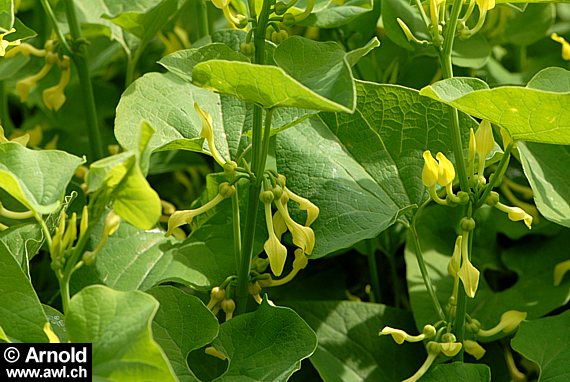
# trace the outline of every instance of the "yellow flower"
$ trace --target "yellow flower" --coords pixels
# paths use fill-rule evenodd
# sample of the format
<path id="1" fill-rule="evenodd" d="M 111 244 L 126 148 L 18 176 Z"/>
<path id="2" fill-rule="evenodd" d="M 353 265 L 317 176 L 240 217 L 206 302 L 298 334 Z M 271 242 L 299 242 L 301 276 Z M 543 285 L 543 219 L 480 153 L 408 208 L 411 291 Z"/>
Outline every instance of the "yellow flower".
<path id="1" fill-rule="evenodd" d="M 9 46 L 13 46 L 20 45 L 20 41 L 19 39 L 14 41 L 8 41 L 4 40 L 4 37 L 9 34 L 16 32 L 17 31 L 13 28 L 8 31 L 4 33 L 0 33 L 0 57 L 5 56 L 6 52 L 6 50 Z"/>
<path id="2" fill-rule="evenodd" d="M 179 227 L 185 224 L 190 224 L 194 217 L 206 212 L 225 199 L 218 193 L 214 198 L 202 206 L 196 209 L 188 210 L 182 210 L 174 212 L 170 217 L 168 221 L 168 228 L 165 236 L 170 236 L 175 228 Z"/>
<path id="3" fill-rule="evenodd" d="M 38 49 L 31 45 L 27 43 L 23 43 L 6 52 L 5 57 L 10 58 L 20 53 L 24 55 L 29 57 L 31 55 L 37 57 L 45 57 L 48 52 L 44 49 Z"/>
<path id="4" fill-rule="evenodd" d="M 479 159 L 479 169 L 478 174 L 482 176 L 485 168 L 485 161 L 487 156 L 492 150 L 494 146 L 494 141 L 493 134 L 490 122 L 487 120 L 483 120 L 479 126 L 475 134 L 476 146 L 476 151 L 478 155 Z"/>
<path id="5" fill-rule="evenodd" d="M 315 243 L 315 236 L 313 231 L 310 227 L 306 227 L 301 225 L 297 223 L 291 218 L 285 205 L 283 204 L 281 199 L 274 202 L 277 208 L 287 227 L 291 233 L 293 237 L 293 242 L 296 246 L 300 248 L 308 255 L 312 253 Z"/>
<path id="6" fill-rule="evenodd" d="M 51 69 L 53 65 L 52 60 L 46 60 L 46 62 L 39 72 L 31 76 L 17 82 L 16 87 L 16 93 L 19 95 L 21 102 L 26 102 L 28 99 L 30 91 L 37 85 L 37 82 L 44 78 L 48 74 Z"/>
<path id="7" fill-rule="evenodd" d="M 49 322 L 46 322 L 44 325 L 43 330 L 47 337 L 49 341 L 49 343 L 60 343 L 60 339 L 59 338 L 55 333 L 52 328 Z"/>
<path id="8" fill-rule="evenodd" d="M 200 137 L 206 139 L 208 144 L 209 149 L 211 154 L 218 164 L 222 166 L 227 162 L 220 154 L 217 149 L 215 145 L 215 141 L 213 127 L 213 121 L 211 115 L 200 107 L 197 103 L 194 103 L 194 107 L 196 111 L 199 115 L 202 123 L 202 127 Z"/>
<path id="9" fill-rule="evenodd" d="M 473 266 L 468 257 L 468 244 L 469 232 L 464 231 L 463 236 L 461 241 L 462 251 L 462 263 L 458 275 L 463 283 L 465 292 L 468 297 L 474 298 L 478 287 L 480 272 Z"/>
<path id="10" fill-rule="evenodd" d="M 452 184 L 452 183 L 455 178 L 455 170 L 453 165 L 443 153 L 439 152 L 436 154 L 436 158 L 439 164 L 438 181 L 439 184 L 444 187 L 447 187 Z"/>
<path id="11" fill-rule="evenodd" d="M 461 259 L 462 259 L 461 255 L 462 249 L 461 250 L 462 244 L 462 236 L 458 236 L 455 243 L 454 250 L 452 256 L 448 265 L 448 273 L 452 276 L 453 276 L 457 275 L 460 270 L 461 266 Z"/>
<path id="12" fill-rule="evenodd" d="M 469 340 L 465 340 L 464 343 L 464 351 L 473 356 L 478 360 L 482 358 L 485 355 L 486 351 L 480 344 L 475 341 Z"/>
<path id="13" fill-rule="evenodd" d="M 264 244 L 264 249 L 268 257 L 271 269 L 275 276 L 281 276 L 287 256 L 287 250 L 277 237 L 274 230 L 271 209 L 271 202 L 269 203 L 264 203 L 266 223 L 269 237 Z"/>
<path id="14" fill-rule="evenodd" d="M 433 338 L 436 333 L 436 329 L 431 325 L 425 325 L 423 331 L 421 334 L 414 336 L 410 335 L 406 332 L 402 330 L 386 326 L 380 331 L 379 335 L 391 335 L 393 339 L 397 344 L 401 344 L 406 341 L 409 342 L 419 342 L 429 338 Z"/>
<path id="15" fill-rule="evenodd" d="M 69 59 L 70 58 L 66 57 L 67 62 L 66 66 L 62 70 L 61 76 L 58 84 L 52 87 L 48 88 L 44 90 L 42 95 L 43 101 L 46 106 L 49 110 L 58 111 L 62 107 L 66 100 L 66 97 L 64 91 L 70 80 L 71 72 L 69 65 Z"/>
<path id="16" fill-rule="evenodd" d="M 562 46 L 562 58 L 565 60 L 570 61 L 570 43 L 567 41 L 562 37 L 555 33 L 551 33 L 551 39 L 561 44 Z"/>
<path id="17" fill-rule="evenodd" d="M 518 207 L 513 207 L 507 206 L 499 202 L 494 206 L 499 209 L 499 210 L 508 214 L 508 218 L 512 221 L 518 221 L 522 220 L 529 230 L 530 229 L 533 221 L 533 217 L 522 209 Z"/>
<path id="18" fill-rule="evenodd" d="M 307 217 L 306 221 L 305 226 L 309 227 L 317 218 L 320 212 L 319 208 L 307 199 L 300 196 L 292 192 L 292 191 L 285 187 L 284 190 L 289 198 L 295 202 L 299 204 L 299 208 L 307 212 Z"/>
<path id="19" fill-rule="evenodd" d="M 425 186 L 429 188 L 430 187 L 435 186 L 438 180 L 439 172 L 439 166 L 436 160 L 434 159 L 429 150 L 425 150 L 423 154 L 424 162 L 424 166 L 422 172 L 422 181 Z"/>
<path id="20" fill-rule="evenodd" d="M 479 8 L 482 13 L 492 9 L 495 7 L 495 0 L 477 0 L 477 4 Z"/>
<path id="21" fill-rule="evenodd" d="M 409 28 L 403 20 L 399 18 L 397 18 L 397 21 L 399 25 L 406 37 L 409 42 L 416 40 L 414 36 Z"/>
<path id="22" fill-rule="evenodd" d="M 441 352 L 445 355 L 449 357 L 453 357 L 458 354 L 462 347 L 462 344 L 458 342 L 446 342 L 444 343 L 439 343 L 439 345 Z"/>
<path id="23" fill-rule="evenodd" d="M 527 316 L 527 313 L 513 310 L 506 312 L 502 314 L 500 321 L 496 326 L 488 330 L 480 329 L 477 335 L 484 337 L 489 337 L 497 334 L 501 332 L 506 334 L 514 331 Z"/>

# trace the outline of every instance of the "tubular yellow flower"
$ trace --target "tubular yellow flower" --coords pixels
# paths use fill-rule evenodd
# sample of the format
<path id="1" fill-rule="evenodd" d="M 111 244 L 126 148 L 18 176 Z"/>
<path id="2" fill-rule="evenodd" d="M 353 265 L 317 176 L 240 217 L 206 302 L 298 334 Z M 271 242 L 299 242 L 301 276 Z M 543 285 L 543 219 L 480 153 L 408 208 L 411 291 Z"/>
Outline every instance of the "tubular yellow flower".
<path id="1" fill-rule="evenodd" d="M 398 344 L 403 344 L 409 336 L 406 332 L 400 329 L 393 328 L 386 326 L 380 331 L 379 335 L 391 335 L 394 341 Z"/>
<path id="2" fill-rule="evenodd" d="M 468 257 L 468 252 L 469 232 L 464 230 L 461 243 L 462 245 L 462 263 L 458 275 L 463 283 L 465 292 L 468 297 L 474 298 L 478 287 L 480 272 L 473 266 Z"/>
<path id="3" fill-rule="evenodd" d="M 469 176 L 472 176 L 474 172 L 474 164 L 476 152 L 476 140 L 473 128 L 470 128 L 470 133 L 468 151 L 468 172 Z"/>
<path id="4" fill-rule="evenodd" d="M 194 217 L 206 212 L 211 209 L 225 199 L 218 193 L 214 198 L 202 206 L 196 209 L 190 210 L 182 210 L 174 212 L 170 217 L 168 221 L 168 230 L 167 228 L 166 236 L 172 235 L 174 229 L 181 226 L 185 224 L 190 224 Z"/>
<path id="5" fill-rule="evenodd" d="M 278 239 L 281 240 L 282 235 L 288 231 L 287 225 L 286 224 L 282 216 L 279 211 L 276 211 L 273 216 L 273 223 L 274 231 Z"/>
<path id="6" fill-rule="evenodd" d="M 453 181 L 455 178 L 455 170 L 453 165 L 443 153 L 439 152 L 436 155 L 436 159 L 438 160 L 439 166 L 438 178 L 438 182 L 441 186 L 445 187 L 448 195 L 454 195 L 452 187 Z"/>
<path id="7" fill-rule="evenodd" d="M 475 135 L 476 144 L 476 148 L 479 159 L 479 166 L 478 173 L 481 177 L 484 171 L 485 165 L 485 161 L 487 156 L 492 150 L 494 146 L 494 141 L 493 134 L 490 122 L 487 120 L 483 120 L 479 126 Z"/>
<path id="8" fill-rule="evenodd" d="M 60 343 L 60 339 L 59 338 L 55 333 L 52 328 L 49 322 L 46 322 L 44 325 L 43 330 L 47 337 L 49 341 L 49 343 Z"/>
<path id="9" fill-rule="evenodd" d="M 26 102 L 28 99 L 30 91 L 37 85 L 37 82 L 44 78 L 48 74 L 52 67 L 53 63 L 46 61 L 45 65 L 42 68 L 37 74 L 31 76 L 17 82 L 16 87 L 16 92 L 20 98 L 21 102 Z"/>
<path id="10" fill-rule="evenodd" d="M 48 88 L 44 90 L 42 95 L 43 101 L 47 108 L 54 111 L 58 111 L 62 107 L 66 100 L 66 97 L 64 91 L 69 82 L 71 74 L 69 63 L 69 58 L 65 57 L 68 62 L 66 66 L 62 71 L 60 79 L 58 84 L 52 87 Z"/>
<path id="11" fill-rule="evenodd" d="M 430 187 L 435 186 L 438 180 L 439 172 L 439 166 L 436 160 L 434 159 L 429 150 L 425 150 L 423 154 L 424 162 L 424 166 L 422 172 L 422 181 L 425 187 Z"/>
<path id="12" fill-rule="evenodd" d="M 319 208 L 307 199 L 300 196 L 292 192 L 292 191 L 285 187 L 284 189 L 288 197 L 295 202 L 299 204 L 300 209 L 307 212 L 307 217 L 306 221 L 305 226 L 309 227 L 317 218 L 320 212 Z"/>
<path id="13" fill-rule="evenodd" d="M 20 53 L 25 56 L 45 57 L 47 55 L 47 51 L 44 49 L 40 49 L 36 48 L 32 45 L 27 43 L 23 43 L 6 52 L 5 57 L 10 58 L 15 56 Z"/>
<path id="14" fill-rule="evenodd" d="M 406 37 L 408 41 L 415 41 L 416 39 L 413 34 L 409 28 L 402 19 L 398 18 L 397 17 L 397 21 L 399 25 Z"/>
<path id="15" fill-rule="evenodd" d="M 480 344 L 475 341 L 469 340 L 465 340 L 464 343 L 464 348 L 465 352 L 466 352 L 474 357 L 478 360 L 482 358 L 485 355 L 486 351 Z"/>
<path id="16" fill-rule="evenodd" d="M 556 33 L 552 33 L 550 37 L 551 37 L 551 39 L 561 44 L 562 46 L 562 58 L 565 60 L 570 61 L 570 43 Z"/>
<path id="17" fill-rule="evenodd" d="M 275 201 L 275 204 L 289 231 L 291 231 L 293 238 L 293 243 L 298 247 L 302 249 L 307 255 L 311 254 L 315 244 L 315 236 L 313 231 L 310 227 L 306 227 L 301 225 L 297 223 L 290 217 L 287 209 L 285 205 L 283 204 L 281 199 Z"/>
<path id="18" fill-rule="evenodd" d="M 454 250 L 452 256 L 448 265 L 448 273 L 452 276 L 456 276 L 460 270 L 461 266 L 462 252 L 462 236 L 458 236 L 455 243 Z"/>
<path id="19" fill-rule="evenodd" d="M 486 12 L 489 10 L 493 9 L 495 6 L 495 0 L 477 0 L 477 4 L 481 13 Z"/>
<path id="20" fill-rule="evenodd" d="M 502 315 L 500 321 L 496 326 L 488 330 L 480 329 L 477 335 L 484 337 L 490 337 L 497 334 L 501 332 L 505 333 L 509 333 L 515 330 L 519 326 L 522 321 L 526 319 L 528 313 L 513 310 L 504 312 Z"/>
<path id="21" fill-rule="evenodd" d="M 287 256 L 287 250 L 285 246 L 281 244 L 274 231 L 273 222 L 271 211 L 271 202 L 269 203 L 264 203 L 266 223 L 269 237 L 264 244 L 264 249 L 268 257 L 271 269 L 275 276 L 281 276 Z"/>
<path id="22" fill-rule="evenodd" d="M 508 218 L 512 221 L 518 221 L 522 220 L 529 230 L 530 229 L 533 221 L 533 217 L 527 213 L 522 209 L 518 207 L 513 207 L 507 206 L 499 202 L 494 205 L 499 210 L 508 214 Z"/>
<path id="23" fill-rule="evenodd" d="M 206 139 L 208 144 L 209 149 L 212 155 L 216 162 L 222 166 L 227 162 L 220 154 L 217 149 L 215 145 L 215 141 L 213 127 L 213 121 L 211 115 L 200 107 L 197 103 L 194 103 L 194 107 L 196 111 L 199 115 L 202 123 L 202 129 L 199 137 Z"/>
<path id="24" fill-rule="evenodd" d="M 6 52 L 6 50 L 9 46 L 13 46 L 20 45 L 21 40 L 17 39 L 19 40 L 10 41 L 4 40 L 4 37 L 9 34 L 16 32 L 17 31 L 13 28 L 8 31 L 4 33 L 0 33 L 0 56 L 5 56 Z"/>

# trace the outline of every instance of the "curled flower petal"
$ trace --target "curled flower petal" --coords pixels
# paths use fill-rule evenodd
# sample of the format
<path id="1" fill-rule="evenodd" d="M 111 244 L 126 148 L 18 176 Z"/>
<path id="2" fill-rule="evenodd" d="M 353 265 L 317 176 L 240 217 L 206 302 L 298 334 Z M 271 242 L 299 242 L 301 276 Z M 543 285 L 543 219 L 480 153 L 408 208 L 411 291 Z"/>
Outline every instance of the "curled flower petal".
<path id="1" fill-rule="evenodd" d="M 271 270 L 275 276 L 281 276 L 287 256 L 287 250 L 277 237 L 274 231 L 271 210 L 271 203 L 265 203 L 265 211 L 266 223 L 269 236 L 264 245 L 264 249 L 268 257 Z"/>
<path id="2" fill-rule="evenodd" d="M 500 321 L 496 326 L 488 330 L 480 329 L 477 334 L 479 336 L 486 337 L 490 337 L 497 334 L 501 332 L 508 333 L 514 331 L 527 316 L 527 313 L 513 310 L 504 312 L 502 315 Z"/>
<path id="3" fill-rule="evenodd" d="M 552 33 L 551 35 L 551 39 L 561 44 L 562 46 L 562 58 L 565 60 L 570 61 L 570 43 L 556 33 Z"/>
<path id="4" fill-rule="evenodd" d="M 436 154 L 436 158 L 439 164 L 438 181 L 440 185 L 445 187 L 451 184 L 455 178 L 455 170 L 453 165 L 443 153 L 439 152 Z"/>
<path id="5" fill-rule="evenodd" d="M 206 139 L 208 144 L 209 149 L 212 156 L 216 161 L 216 162 L 222 166 L 227 162 L 220 154 L 215 145 L 215 139 L 213 127 L 213 122 L 212 118 L 210 114 L 204 110 L 195 102 L 194 107 L 200 118 L 202 123 L 202 127 L 200 137 Z"/>
<path id="6" fill-rule="evenodd" d="M 284 189 L 290 199 L 299 204 L 299 208 L 307 212 L 307 217 L 306 221 L 305 226 L 309 227 L 317 218 L 320 212 L 319 208 L 307 199 L 300 196 L 294 193 L 286 187 Z"/>
<path id="7" fill-rule="evenodd" d="M 424 166 L 422 172 L 422 181 L 425 187 L 430 187 L 435 186 L 438 180 L 439 172 L 439 166 L 436 160 L 434 159 L 429 150 L 425 150 L 423 154 L 424 162 Z"/>
<path id="8" fill-rule="evenodd" d="M 391 335 L 394 341 L 398 344 L 403 344 L 408 336 L 408 334 L 404 331 L 400 329 L 393 328 L 386 326 L 381 331 L 378 335 Z"/>
<path id="9" fill-rule="evenodd" d="M 166 237 L 172 235 L 174 229 L 181 226 L 185 224 L 190 224 L 193 218 L 209 210 L 214 207 L 221 202 L 225 198 L 221 195 L 217 193 L 216 197 L 211 200 L 207 203 L 200 207 L 196 209 L 190 210 L 183 210 L 174 212 L 170 217 L 168 221 L 168 228 L 166 233 Z"/>
<path id="10" fill-rule="evenodd" d="M 469 340 L 465 340 L 464 343 L 464 348 L 465 352 L 466 352 L 474 357 L 478 360 L 482 358 L 485 355 L 486 351 L 480 344 L 475 341 Z"/>
<path id="11" fill-rule="evenodd" d="M 499 202 L 494 206 L 501 211 L 507 213 L 508 217 L 511 221 L 518 221 L 522 220 L 529 230 L 530 229 L 533 221 L 533 217 L 521 208 L 517 207 L 513 207 L 507 206 Z"/>

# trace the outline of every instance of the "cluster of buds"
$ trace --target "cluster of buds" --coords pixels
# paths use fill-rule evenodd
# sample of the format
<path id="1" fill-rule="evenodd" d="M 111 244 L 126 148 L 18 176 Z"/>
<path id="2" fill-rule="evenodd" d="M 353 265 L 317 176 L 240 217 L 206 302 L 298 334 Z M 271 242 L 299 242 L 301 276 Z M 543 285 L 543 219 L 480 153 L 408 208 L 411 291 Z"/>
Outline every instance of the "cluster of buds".
<path id="1" fill-rule="evenodd" d="M 453 191 L 453 182 L 456 175 L 454 166 L 444 154 L 439 151 L 436 155 L 437 161 L 433 157 L 430 151 L 426 150 L 423 154 L 424 162 L 424 166 L 422 172 L 422 182 L 427 188 L 432 199 L 437 203 L 443 205 L 466 204 L 469 200 L 468 194 L 464 192 L 460 192 L 456 196 Z M 447 195 L 445 199 L 441 198 L 437 193 L 436 188 L 438 184 L 446 190 Z"/>
<path id="2" fill-rule="evenodd" d="M 216 315 L 217 315 L 221 309 L 225 314 L 225 320 L 227 321 L 231 319 L 236 308 L 235 302 L 226 292 L 227 282 L 222 285 L 217 287 L 212 288 L 210 295 L 210 299 L 206 307 Z"/>
<path id="3" fill-rule="evenodd" d="M 82 260 L 85 265 L 90 265 L 94 264 L 97 256 L 103 248 L 109 236 L 113 235 L 118 229 L 121 221 L 121 217 L 112 211 L 108 213 L 108 214 L 105 220 L 102 236 L 97 245 L 92 251 L 86 251 L 83 255 Z M 84 207 L 83 214 L 81 224 L 81 232 L 86 232 L 88 226 L 87 215 L 87 207 Z"/>
<path id="4" fill-rule="evenodd" d="M 20 54 L 27 56 L 34 56 L 44 58 L 44 65 L 38 73 L 21 80 L 16 85 L 16 91 L 20 98 L 21 102 L 27 102 L 31 90 L 37 86 L 38 82 L 48 75 L 52 68 L 57 65 L 61 72 L 60 78 L 57 84 L 44 90 L 42 94 L 42 98 L 44 103 L 49 110 L 57 111 L 62 107 L 66 100 L 65 89 L 69 83 L 71 76 L 71 67 L 70 58 L 67 56 L 60 57 L 55 51 L 54 41 L 48 40 L 45 45 L 44 49 L 38 49 L 27 43 L 21 44 L 9 51 L 6 55 L 7 58 Z"/>

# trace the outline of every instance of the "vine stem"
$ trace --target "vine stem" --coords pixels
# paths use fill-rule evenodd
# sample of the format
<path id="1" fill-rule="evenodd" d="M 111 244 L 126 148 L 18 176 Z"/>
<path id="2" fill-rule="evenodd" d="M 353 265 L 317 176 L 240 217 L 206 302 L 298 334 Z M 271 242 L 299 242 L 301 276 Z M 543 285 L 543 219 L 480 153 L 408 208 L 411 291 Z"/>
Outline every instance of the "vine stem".
<path id="1" fill-rule="evenodd" d="M 410 230 L 415 249 L 415 253 L 416 257 L 425 286 L 432 301 L 435 310 L 439 317 L 442 321 L 446 321 L 446 316 L 437 297 L 426 266 L 424 261 L 418 234 L 416 229 L 416 225 L 415 223 L 416 217 L 421 211 L 429 202 L 429 198 L 418 210 L 414 216 L 412 223 L 407 226 Z"/>
<path id="2" fill-rule="evenodd" d="M 87 116 L 88 132 L 92 155 L 92 160 L 95 161 L 104 157 L 103 145 L 100 134 L 98 123 L 96 107 L 91 79 L 89 74 L 88 63 L 85 45 L 79 41 L 82 37 L 79 23 L 77 18 L 75 6 L 73 0 L 65 0 L 65 4 L 67 20 L 70 28 L 70 33 L 74 43 L 80 42 L 77 48 L 72 51 L 72 58 L 76 65 L 78 73 L 80 84 L 83 89 L 84 98 L 84 105 Z"/>
<path id="3" fill-rule="evenodd" d="M 252 165 L 253 177 L 250 183 L 244 233 L 241 250 L 241 259 L 238 271 L 236 290 L 236 315 L 245 313 L 248 299 L 249 275 L 251 263 L 259 203 L 259 198 L 267 156 L 271 126 L 272 110 L 266 110 L 265 127 L 263 125 L 263 110 L 261 106 L 254 104 L 252 132 Z M 264 0 L 260 14 L 254 26 L 254 42 L 255 50 L 254 63 L 263 64 L 265 55 L 265 33 L 268 25 L 270 12 L 270 0 Z M 250 14 L 255 14 L 255 2 L 249 1 Z"/>
<path id="4" fill-rule="evenodd" d="M 376 249 L 371 239 L 366 241 L 366 246 L 367 254 L 371 285 L 372 289 L 372 294 L 374 298 L 374 302 L 379 303 L 381 302 L 380 283 L 378 271 L 378 266 L 376 256 Z"/>
<path id="5" fill-rule="evenodd" d="M 206 2 L 203 0 L 196 0 L 196 9 L 198 17 L 198 40 L 209 35 L 208 13 L 207 12 Z"/>
<path id="6" fill-rule="evenodd" d="M 85 110 L 86 110 L 88 133 L 91 150 L 92 160 L 94 161 L 104 157 L 104 152 L 97 119 L 97 113 L 96 109 L 92 83 L 89 74 L 85 45 L 80 43 L 75 50 L 69 45 L 63 33 L 59 27 L 56 19 L 48 0 L 41 0 L 42 5 L 51 22 L 53 28 L 66 54 L 70 55 L 76 66 L 80 83 L 82 90 Z M 67 20 L 70 29 L 70 33 L 74 43 L 78 43 L 81 39 L 81 32 L 73 0 L 64 0 Z"/>
<path id="7" fill-rule="evenodd" d="M 241 261 L 241 234 L 240 217 L 239 202 L 238 189 L 236 186 L 236 190 L 231 198 L 232 204 L 233 226 L 234 243 L 234 247 L 236 263 L 236 269 L 239 269 Z"/>
<path id="8" fill-rule="evenodd" d="M 459 15 L 462 8 L 462 0 L 455 0 L 452 7 L 450 18 L 446 25 L 443 48 L 440 53 L 440 62 L 442 70 L 443 79 L 453 78 L 452 55 L 453 44 L 455 36 Z M 451 117 L 450 131 L 452 142 L 452 146 L 456 164 L 460 186 L 462 191 L 469 192 L 469 185 L 467 175 L 467 171 L 463 154 L 463 147 L 461 139 L 459 117 L 458 110 L 450 105 Z"/>
<path id="9" fill-rule="evenodd" d="M 465 338 L 465 324 L 467 305 L 467 298 L 464 287 L 459 287 L 457 297 L 456 314 L 454 326 L 454 332 L 458 342 L 463 343 Z M 467 246 L 468 259 L 471 260 L 472 246 L 474 234 L 474 231 L 470 231 L 468 235 L 467 243 L 462 242 L 462 246 Z M 456 361 L 463 362 L 464 356 L 464 349 L 463 346 L 455 358 Z M 470 202 L 467 211 L 466 217 L 472 218 L 473 212 L 473 206 Z"/>

